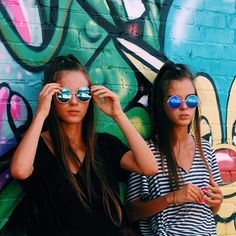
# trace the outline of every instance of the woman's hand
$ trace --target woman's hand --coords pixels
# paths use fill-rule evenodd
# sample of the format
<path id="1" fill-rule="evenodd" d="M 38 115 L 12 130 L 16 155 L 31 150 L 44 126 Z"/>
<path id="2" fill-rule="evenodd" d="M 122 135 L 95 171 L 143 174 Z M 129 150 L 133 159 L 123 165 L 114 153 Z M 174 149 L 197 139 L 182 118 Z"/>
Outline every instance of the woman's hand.
<path id="1" fill-rule="evenodd" d="M 184 185 L 183 187 L 173 192 L 173 204 L 180 204 L 184 203 L 189 202 L 201 203 L 202 202 L 204 198 L 204 194 L 202 190 L 197 186 L 191 183 Z"/>
<path id="2" fill-rule="evenodd" d="M 113 119 L 122 114 L 123 114 L 123 112 L 120 104 L 119 99 L 117 95 L 107 88 L 103 86 L 99 86 L 95 85 L 93 86 L 91 86 L 91 91 L 92 93 L 93 99 L 101 110 L 103 112 L 107 115 L 112 117 Z"/>
<path id="3" fill-rule="evenodd" d="M 223 196 L 221 191 L 218 185 L 213 179 L 213 177 L 210 177 L 210 185 L 203 188 L 203 190 L 206 196 L 204 200 L 204 202 L 212 208 L 213 213 L 216 213 L 218 211 L 223 200 Z"/>
<path id="4" fill-rule="evenodd" d="M 41 114 L 45 119 L 48 115 L 50 110 L 51 105 L 52 97 L 55 93 L 60 93 L 61 89 L 60 85 L 57 83 L 49 83 L 44 86 L 39 94 L 38 98 L 38 102 L 37 107 L 36 114 Z"/>

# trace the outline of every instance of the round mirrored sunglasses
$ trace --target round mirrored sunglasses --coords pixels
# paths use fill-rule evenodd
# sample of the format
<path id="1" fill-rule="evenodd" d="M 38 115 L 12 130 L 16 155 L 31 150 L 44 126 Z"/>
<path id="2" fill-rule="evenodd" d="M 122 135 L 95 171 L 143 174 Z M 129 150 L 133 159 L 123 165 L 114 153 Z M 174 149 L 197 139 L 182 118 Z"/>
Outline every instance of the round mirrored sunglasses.
<path id="1" fill-rule="evenodd" d="M 55 95 L 58 102 L 63 103 L 67 103 L 71 101 L 73 93 L 74 94 L 75 94 L 78 101 L 83 102 L 88 102 L 91 98 L 91 93 L 89 88 L 87 87 L 81 87 L 75 92 L 71 92 L 69 88 L 64 87 L 61 89 L 61 93 L 56 93 Z"/>
<path id="2" fill-rule="evenodd" d="M 199 98 L 195 95 L 188 95 L 185 99 L 181 99 L 179 96 L 175 95 L 174 95 L 170 97 L 169 97 L 167 101 L 168 106 L 172 109 L 176 109 L 180 107 L 181 106 L 183 102 L 185 102 L 188 108 L 196 108 L 198 106 L 199 102 Z"/>

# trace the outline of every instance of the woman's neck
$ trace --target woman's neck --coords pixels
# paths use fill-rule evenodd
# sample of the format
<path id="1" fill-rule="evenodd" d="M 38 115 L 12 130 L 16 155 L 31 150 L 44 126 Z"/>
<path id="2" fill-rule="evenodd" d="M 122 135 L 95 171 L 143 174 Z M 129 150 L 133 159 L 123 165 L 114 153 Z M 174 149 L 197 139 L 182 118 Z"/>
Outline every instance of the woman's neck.
<path id="1" fill-rule="evenodd" d="M 180 142 L 184 142 L 188 140 L 189 138 L 189 136 L 188 132 L 187 127 L 177 127 L 174 129 L 176 136 L 176 137 L 178 141 L 178 142 L 182 143 Z"/>
<path id="2" fill-rule="evenodd" d="M 72 144 L 73 144 L 79 147 L 84 146 L 84 145 L 82 137 L 82 126 L 81 124 L 77 125 L 79 124 L 72 124 L 68 125 L 64 125 L 62 126 L 65 133 L 67 137 L 68 137 Z"/>

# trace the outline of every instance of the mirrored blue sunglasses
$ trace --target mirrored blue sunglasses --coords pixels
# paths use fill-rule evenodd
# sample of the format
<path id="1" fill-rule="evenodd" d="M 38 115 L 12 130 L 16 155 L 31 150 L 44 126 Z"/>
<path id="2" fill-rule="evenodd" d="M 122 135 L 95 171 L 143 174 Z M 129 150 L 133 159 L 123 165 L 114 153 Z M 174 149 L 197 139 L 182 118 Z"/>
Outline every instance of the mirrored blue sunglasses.
<path id="1" fill-rule="evenodd" d="M 81 87 L 75 92 L 71 92 L 69 88 L 64 87 L 61 89 L 61 93 L 56 93 L 55 95 L 58 102 L 63 103 L 67 103 L 71 101 L 73 93 L 74 94 L 75 94 L 78 101 L 83 102 L 87 102 L 91 99 L 91 95 L 92 96 L 89 88 L 87 87 Z"/>
<path id="2" fill-rule="evenodd" d="M 188 95 L 185 99 L 181 99 L 179 96 L 175 95 L 171 96 L 170 96 L 167 101 L 168 106 L 172 109 L 176 109 L 180 107 L 181 106 L 183 102 L 185 102 L 188 108 L 196 108 L 198 106 L 199 102 L 199 98 L 195 95 Z"/>

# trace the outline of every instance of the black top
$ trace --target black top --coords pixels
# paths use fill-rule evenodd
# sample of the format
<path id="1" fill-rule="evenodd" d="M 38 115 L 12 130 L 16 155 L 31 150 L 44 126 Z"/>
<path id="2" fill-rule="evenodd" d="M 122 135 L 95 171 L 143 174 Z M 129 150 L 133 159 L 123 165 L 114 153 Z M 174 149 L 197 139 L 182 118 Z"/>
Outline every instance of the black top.
<path id="1" fill-rule="evenodd" d="M 42 138 L 40 137 L 35 159 L 34 164 L 34 169 L 32 175 L 27 179 L 20 182 L 27 195 L 32 199 L 36 207 L 38 213 L 39 219 L 38 227 L 41 232 L 36 235 L 66 235 L 70 236 L 79 235 L 81 236 L 86 235 L 99 235 L 108 236 L 119 235 L 120 228 L 113 223 L 104 211 L 101 199 L 101 192 L 98 186 L 98 179 L 92 174 L 92 182 L 98 197 L 94 197 L 93 202 L 92 211 L 89 211 L 81 204 L 60 167 L 55 157 L 49 149 Z M 99 160 L 104 166 L 104 171 L 108 181 L 114 192 L 118 193 L 118 182 L 123 178 L 126 173 L 120 168 L 120 160 L 124 154 L 129 150 L 117 137 L 107 134 L 97 134 L 96 139 L 95 156 L 95 160 Z M 75 174 L 76 177 L 80 186 L 83 187 L 83 183 L 79 174 Z M 85 171 L 84 161 L 78 171 Z"/>

